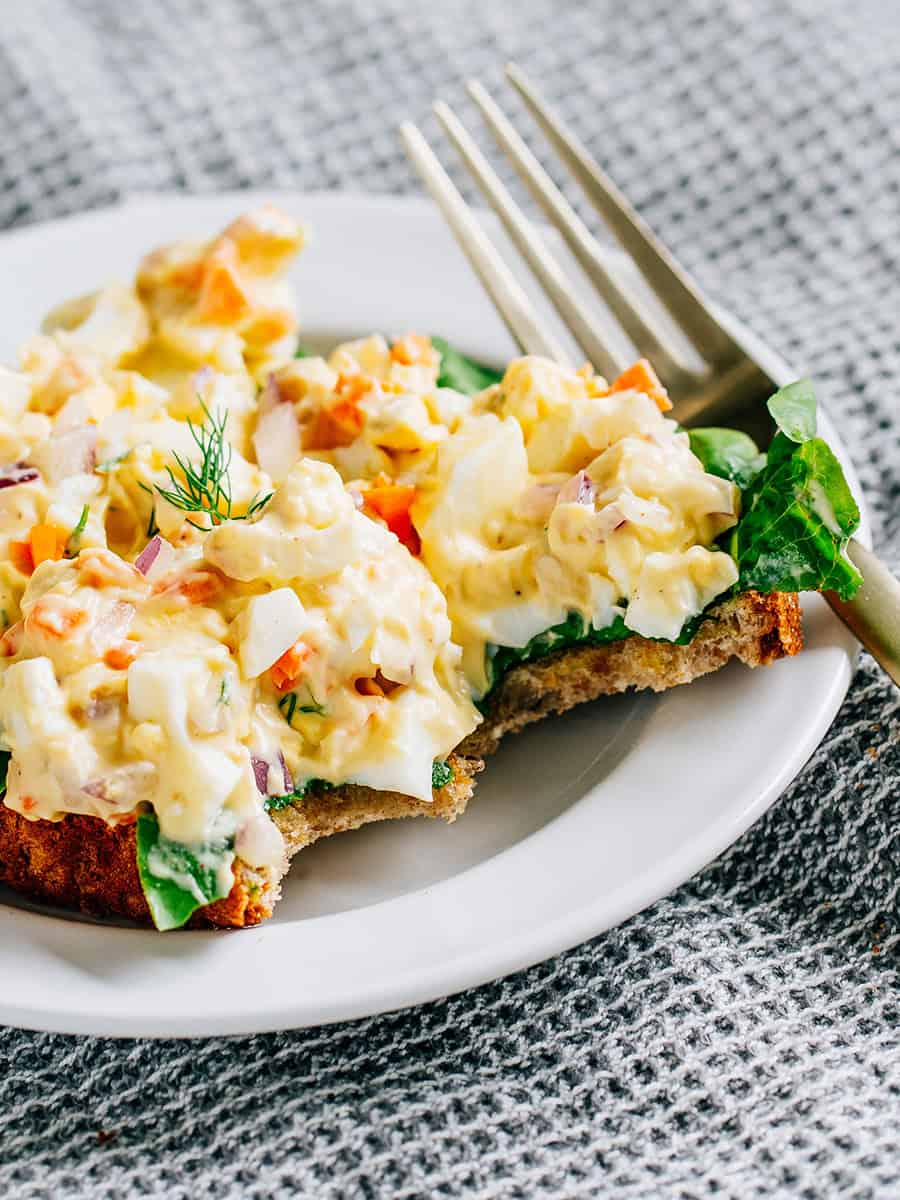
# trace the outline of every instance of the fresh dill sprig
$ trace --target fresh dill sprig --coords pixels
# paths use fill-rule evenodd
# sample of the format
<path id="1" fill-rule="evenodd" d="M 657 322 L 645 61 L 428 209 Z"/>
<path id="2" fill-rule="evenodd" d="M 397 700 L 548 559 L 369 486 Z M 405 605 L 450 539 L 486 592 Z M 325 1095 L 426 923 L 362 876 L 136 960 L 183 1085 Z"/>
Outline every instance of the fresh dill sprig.
<path id="1" fill-rule="evenodd" d="M 325 716 L 327 711 L 324 706 L 318 703 L 310 691 L 310 703 L 300 704 L 297 692 L 289 692 L 279 700 L 278 707 L 289 726 L 292 726 L 295 713 L 308 714 L 314 714 L 320 716 Z"/>
<path id="2" fill-rule="evenodd" d="M 95 465 L 94 468 L 95 473 L 107 474 L 113 472 L 117 466 L 126 461 L 132 453 L 132 449 L 129 448 L 121 453 Z"/>
<path id="3" fill-rule="evenodd" d="M 90 512 L 89 506 L 85 503 L 78 521 L 70 533 L 66 543 L 65 551 L 66 557 L 73 557 L 77 554 L 80 547 L 81 535 L 86 527 Z"/>
<path id="4" fill-rule="evenodd" d="M 209 525 L 188 519 L 189 524 L 202 531 L 228 520 L 246 520 L 263 508 L 271 498 L 272 493 L 254 495 L 243 514 L 233 512 L 229 470 L 232 456 L 232 448 L 225 435 L 228 410 L 223 408 L 218 419 L 200 399 L 205 416 L 204 422 L 199 427 L 189 420 L 187 424 L 193 439 L 200 452 L 200 460 L 196 465 L 173 451 L 173 457 L 184 478 L 180 480 L 171 467 L 165 467 L 172 487 L 166 489 L 154 484 L 154 490 L 172 506 L 184 512 L 200 514 L 208 518 Z"/>

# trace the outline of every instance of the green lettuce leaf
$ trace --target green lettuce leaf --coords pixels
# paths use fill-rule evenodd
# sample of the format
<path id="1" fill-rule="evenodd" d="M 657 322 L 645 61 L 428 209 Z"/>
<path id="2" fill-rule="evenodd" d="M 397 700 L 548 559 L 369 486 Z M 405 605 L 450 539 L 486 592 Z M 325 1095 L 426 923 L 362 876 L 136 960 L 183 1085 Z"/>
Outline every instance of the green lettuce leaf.
<path id="1" fill-rule="evenodd" d="M 816 403 L 811 383 L 803 379 L 777 391 L 767 403 L 778 430 L 768 450 L 766 465 L 743 495 L 743 517 L 729 537 L 728 548 L 740 568 L 738 590 L 754 589 L 761 592 L 814 590 L 834 590 L 845 600 L 853 596 L 862 582 L 862 577 L 847 555 L 847 543 L 858 527 L 860 514 L 838 460 L 825 441 L 817 437 Z"/>
<path id="2" fill-rule="evenodd" d="M 767 465 L 744 497 L 744 512 L 727 545 L 739 568 L 740 575 L 737 587 L 740 592 L 751 589 L 766 593 L 778 591 L 833 590 L 844 600 L 854 596 L 863 579 L 846 554 L 847 543 L 859 525 L 859 511 L 837 459 L 826 443 L 817 436 L 797 445 L 780 432 L 774 440 Z"/>
<path id="3" fill-rule="evenodd" d="M 735 482 L 743 491 L 766 464 L 766 456 L 760 452 L 755 442 L 748 435 L 737 430 L 715 427 L 688 429 L 691 450 L 701 462 L 708 473 Z"/>
<path id="4" fill-rule="evenodd" d="M 810 440 L 817 434 L 816 400 L 812 383 L 808 380 L 802 379 L 780 389 L 767 401 L 767 406 L 780 431 L 793 442 L 801 444 Z"/>
<path id="5" fill-rule="evenodd" d="M 441 356 L 440 370 L 437 382 L 439 387 L 447 387 L 468 395 L 473 395 L 502 380 L 503 373 L 469 358 L 453 347 L 441 337 L 432 337 L 432 344 Z"/>
<path id="6" fill-rule="evenodd" d="M 162 931 L 181 927 L 196 910 L 229 894 L 232 884 L 232 875 L 223 880 L 222 866 L 230 866 L 234 858 L 234 838 L 225 838 L 204 846 L 197 851 L 162 836 L 156 814 L 146 813 L 138 817 L 136 830 L 137 862 L 141 883 L 155 926 Z"/>

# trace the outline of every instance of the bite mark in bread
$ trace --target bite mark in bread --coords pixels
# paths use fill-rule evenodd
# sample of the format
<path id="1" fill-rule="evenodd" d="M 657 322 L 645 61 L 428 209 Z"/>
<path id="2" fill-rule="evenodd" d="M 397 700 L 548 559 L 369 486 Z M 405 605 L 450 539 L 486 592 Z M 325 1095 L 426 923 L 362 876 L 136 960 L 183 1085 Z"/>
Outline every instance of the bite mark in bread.
<path id="1" fill-rule="evenodd" d="M 36 900 L 73 908 L 92 915 L 125 917 L 146 924 L 151 920 L 137 870 L 134 824 L 112 826 L 95 817 L 69 815 L 58 821 L 30 821 L 0 802 L 0 882 Z M 312 795 L 272 814 L 283 835 L 289 857 L 319 839 L 383 819 L 424 815 L 452 822 L 463 812 L 472 793 L 474 775 L 482 768 L 480 762 L 451 755 L 454 778 L 427 803 L 399 794 L 350 785 Z M 259 871 L 238 860 L 235 865 L 235 882 L 229 895 L 197 911 L 188 924 L 194 927 L 238 927 L 255 925 L 270 916 L 280 895 L 281 878 L 272 871 Z"/>

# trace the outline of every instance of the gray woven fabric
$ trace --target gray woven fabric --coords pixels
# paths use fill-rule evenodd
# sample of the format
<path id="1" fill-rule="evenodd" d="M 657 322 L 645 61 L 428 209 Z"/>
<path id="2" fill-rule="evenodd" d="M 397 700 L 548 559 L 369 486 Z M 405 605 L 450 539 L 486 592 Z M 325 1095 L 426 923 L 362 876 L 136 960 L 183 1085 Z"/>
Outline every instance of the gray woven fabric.
<path id="1" fill-rule="evenodd" d="M 316 1031 L 193 1044 L 124 1042 L 0 1031 L 0 1195 L 15 1197 L 572 1197 L 900 1196 L 900 1059 L 896 957 L 900 847 L 898 699 L 865 657 L 841 714 L 805 772 L 774 810 L 714 866 L 627 925 L 520 976 L 414 1011 Z M 0 36 L 0 226 L 44 219 L 152 189 L 212 190 L 245 185 L 407 191 L 415 186 L 393 130 L 401 116 L 424 117 L 432 94 L 458 97 L 469 73 L 496 84 L 506 57 L 526 65 L 709 291 L 732 306 L 801 369 L 812 369 L 856 456 L 886 555 L 900 562 L 900 259 L 900 22 L 895 4 L 673 0 L 432 4 L 312 3 L 308 0 L 32 0 L 4 6 Z"/>

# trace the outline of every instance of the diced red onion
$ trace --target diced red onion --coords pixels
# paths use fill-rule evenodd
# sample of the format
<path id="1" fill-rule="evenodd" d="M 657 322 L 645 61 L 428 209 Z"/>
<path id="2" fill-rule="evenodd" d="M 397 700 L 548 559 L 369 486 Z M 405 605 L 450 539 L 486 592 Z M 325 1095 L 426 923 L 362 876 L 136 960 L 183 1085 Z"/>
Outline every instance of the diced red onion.
<path id="1" fill-rule="evenodd" d="M 135 560 L 134 566 L 142 575 L 146 575 L 158 557 L 162 544 L 162 540 L 159 535 L 155 535 L 147 544 Z"/>
<path id="2" fill-rule="evenodd" d="M 253 442 L 259 466 L 277 481 L 285 478 L 301 454 L 301 441 L 299 424 L 293 406 L 285 403 L 273 407 L 260 415 L 253 437 Z"/>
<path id="3" fill-rule="evenodd" d="M 257 789 L 264 796 L 281 794 L 269 790 L 269 780 L 270 764 L 264 759 L 255 755 L 251 755 L 251 762 Z M 293 792 L 294 786 L 292 777 L 283 755 L 279 749 L 278 754 L 278 762 L 280 766 L 283 780 L 285 794 Z"/>
<path id="4" fill-rule="evenodd" d="M 282 402 L 282 397 L 274 374 L 270 373 L 263 388 L 258 397 L 258 412 L 260 417 L 274 408 Z"/>
<path id="5" fill-rule="evenodd" d="M 81 790 L 88 795 L 98 799 L 107 799 L 107 794 L 106 783 L 102 780 L 95 780 L 84 785 Z"/>
<path id="6" fill-rule="evenodd" d="M 584 505 L 593 505 L 596 488 L 591 480 L 583 470 L 578 472 L 563 485 L 559 492 L 558 503 L 576 503 Z"/>
<path id="7" fill-rule="evenodd" d="M 282 769 L 285 792 L 289 794 L 294 791 L 294 785 L 293 778 L 282 753 L 279 749 L 278 755 L 279 761 Z"/>
<path id="8" fill-rule="evenodd" d="M 256 785 L 259 792 L 264 796 L 268 795 L 268 784 L 269 764 L 263 759 L 251 754 L 251 761 Z"/>
<path id="9" fill-rule="evenodd" d="M 34 467 L 21 462 L 0 466 L 0 489 L 7 488 L 36 480 L 40 477 L 40 472 Z"/>
<path id="10" fill-rule="evenodd" d="M 175 551 L 171 544 L 159 535 L 155 535 L 147 544 L 136 559 L 133 565 L 139 573 L 149 578 L 157 579 L 170 569 L 175 559 Z"/>

